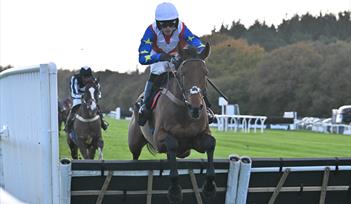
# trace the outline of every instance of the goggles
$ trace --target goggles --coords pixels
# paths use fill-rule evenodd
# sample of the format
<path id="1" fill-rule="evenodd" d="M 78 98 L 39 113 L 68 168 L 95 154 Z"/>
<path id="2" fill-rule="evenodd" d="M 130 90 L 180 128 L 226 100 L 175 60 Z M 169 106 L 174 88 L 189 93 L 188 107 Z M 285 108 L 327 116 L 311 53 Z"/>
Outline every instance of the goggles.
<path id="1" fill-rule="evenodd" d="M 176 18 L 175 20 L 163 21 L 158 21 L 159 28 L 164 28 L 168 27 L 175 28 L 177 26 L 178 22 L 178 21 Z"/>

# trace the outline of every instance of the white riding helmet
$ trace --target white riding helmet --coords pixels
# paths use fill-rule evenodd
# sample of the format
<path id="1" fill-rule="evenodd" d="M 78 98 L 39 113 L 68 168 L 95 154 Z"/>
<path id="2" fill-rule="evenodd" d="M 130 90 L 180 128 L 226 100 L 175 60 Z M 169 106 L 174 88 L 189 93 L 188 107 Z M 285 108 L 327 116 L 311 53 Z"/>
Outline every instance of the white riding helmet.
<path id="1" fill-rule="evenodd" d="M 178 18 L 178 13 L 176 8 L 173 4 L 168 2 L 164 2 L 164 3 L 159 4 L 156 9 L 155 16 L 156 21 L 164 21 L 173 20 Z"/>

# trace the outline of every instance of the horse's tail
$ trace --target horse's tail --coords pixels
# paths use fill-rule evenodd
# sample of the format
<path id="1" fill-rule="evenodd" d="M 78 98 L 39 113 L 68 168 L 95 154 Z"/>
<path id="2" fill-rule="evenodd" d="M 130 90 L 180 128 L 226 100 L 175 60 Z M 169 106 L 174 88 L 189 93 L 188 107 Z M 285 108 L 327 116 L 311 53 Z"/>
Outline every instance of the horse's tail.
<path id="1" fill-rule="evenodd" d="M 148 145 L 146 145 L 149 152 L 154 156 L 156 156 L 157 152 L 155 148 L 149 143 L 146 144 Z"/>

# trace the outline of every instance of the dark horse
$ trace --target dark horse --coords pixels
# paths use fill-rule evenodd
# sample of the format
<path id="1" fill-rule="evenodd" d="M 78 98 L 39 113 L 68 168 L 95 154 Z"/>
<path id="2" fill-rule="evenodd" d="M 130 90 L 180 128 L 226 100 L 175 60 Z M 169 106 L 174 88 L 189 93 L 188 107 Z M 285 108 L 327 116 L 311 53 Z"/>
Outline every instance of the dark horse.
<path id="1" fill-rule="evenodd" d="M 58 125 L 59 131 L 61 131 L 61 127 L 63 123 L 64 125 L 66 121 L 70 110 L 72 106 L 72 100 L 70 98 L 66 98 L 66 99 L 62 101 L 58 101 Z"/>
<path id="2" fill-rule="evenodd" d="M 103 146 L 103 142 L 101 130 L 101 121 L 99 115 L 97 114 L 98 108 L 98 100 L 99 90 L 97 85 L 94 81 L 89 81 L 85 86 L 85 91 L 82 97 L 81 105 L 77 111 L 73 125 L 73 129 L 72 133 L 68 134 L 67 141 L 71 151 L 71 155 L 73 159 L 78 159 L 78 154 L 77 149 L 79 149 L 84 159 L 93 159 L 97 148 L 99 152 L 99 159 L 103 159 L 103 153 L 102 155 Z"/>
<path id="3" fill-rule="evenodd" d="M 216 192 L 215 177 L 213 158 L 216 141 L 209 128 L 205 102 L 204 103 L 203 95 L 207 85 L 206 82 L 208 71 L 204 59 L 209 55 L 210 49 L 208 43 L 203 53 L 198 55 L 194 49 L 183 50 L 179 50 L 182 61 L 177 70 L 164 87 L 156 105 L 152 112 L 152 119 L 147 122 L 144 126 L 140 127 L 137 122 L 138 118 L 137 108 L 135 109 L 129 126 L 129 148 L 135 161 L 139 158 L 142 148 L 146 144 L 154 150 L 160 153 L 167 153 L 167 157 L 170 165 L 170 173 L 171 185 L 168 191 L 168 198 L 170 202 L 177 203 L 182 201 L 182 194 L 178 179 L 177 163 L 176 158 L 184 158 L 190 155 L 191 148 L 201 153 L 207 153 L 208 162 L 206 179 L 202 191 L 205 197 L 210 197 L 215 196 Z"/>

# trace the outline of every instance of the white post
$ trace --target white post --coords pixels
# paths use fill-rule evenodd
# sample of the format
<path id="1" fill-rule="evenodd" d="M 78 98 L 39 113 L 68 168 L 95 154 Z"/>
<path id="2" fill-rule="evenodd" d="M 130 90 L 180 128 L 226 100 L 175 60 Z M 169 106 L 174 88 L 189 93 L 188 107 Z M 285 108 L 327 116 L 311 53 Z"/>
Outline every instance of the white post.
<path id="1" fill-rule="evenodd" d="M 250 158 L 245 156 L 244 156 L 240 158 L 240 168 L 239 177 L 238 181 L 239 181 L 237 192 L 236 200 L 236 204 L 245 204 L 247 199 L 248 190 L 250 177 L 251 171 L 251 166 L 252 162 Z"/>
<path id="2" fill-rule="evenodd" d="M 121 117 L 121 111 L 120 107 L 117 107 L 116 110 L 115 119 L 119 120 Z"/>
<path id="3" fill-rule="evenodd" d="M 69 159 L 62 159 L 60 163 L 60 204 L 70 204 L 71 198 L 71 178 L 72 174 L 71 169 L 71 163 Z"/>
<path id="4" fill-rule="evenodd" d="M 219 106 L 223 107 L 222 108 L 222 116 L 226 115 L 226 107 L 228 104 L 228 103 L 223 97 L 219 97 L 218 102 Z M 223 131 L 227 131 L 228 122 L 228 118 L 226 117 L 221 117 L 221 121 L 223 126 L 222 129 Z"/>
<path id="5" fill-rule="evenodd" d="M 43 130 L 43 141 L 46 141 L 46 144 L 42 146 L 48 154 L 46 155 L 43 151 L 44 160 L 51 162 L 44 168 L 51 169 L 51 172 L 47 172 L 49 177 L 46 178 L 51 178 L 51 189 L 43 189 L 51 191 L 48 196 L 50 196 L 53 204 L 59 203 L 59 153 L 58 130 L 58 114 L 57 103 L 58 99 L 57 86 L 57 69 L 55 63 L 49 63 L 47 64 L 40 64 L 40 87 L 42 107 L 42 112 L 43 122 L 42 126 Z M 46 140 L 45 137 L 51 138 L 50 140 Z M 44 177 L 47 175 L 43 175 Z"/>
<path id="6" fill-rule="evenodd" d="M 240 160 L 239 156 L 235 155 L 230 155 L 229 158 L 229 167 L 227 183 L 227 188 L 226 193 L 225 204 L 235 204 L 236 200 L 237 191 L 238 183 L 238 179 L 240 167 Z"/>

